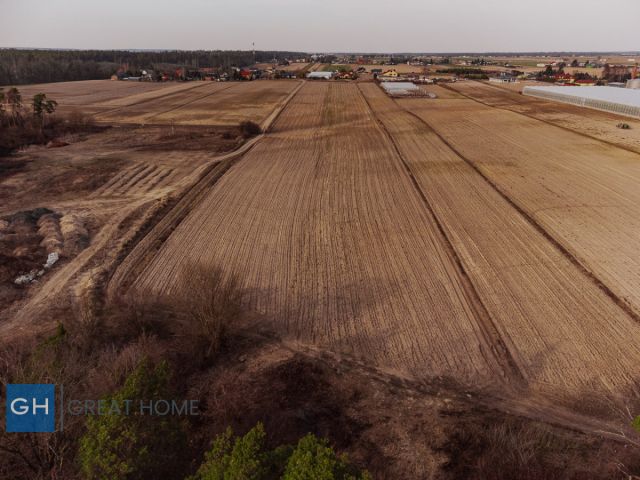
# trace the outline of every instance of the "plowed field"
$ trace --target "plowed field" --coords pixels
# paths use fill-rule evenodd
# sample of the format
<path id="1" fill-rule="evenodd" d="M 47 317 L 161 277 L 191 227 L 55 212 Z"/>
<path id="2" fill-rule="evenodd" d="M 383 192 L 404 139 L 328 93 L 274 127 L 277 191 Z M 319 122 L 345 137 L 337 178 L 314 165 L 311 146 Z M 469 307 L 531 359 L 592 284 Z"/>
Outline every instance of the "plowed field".
<path id="1" fill-rule="evenodd" d="M 483 105 L 472 100 L 444 100 L 428 103 L 418 100 L 411 103 L 403 101 L 403 105 L 425 120 L 463 156 L 479 169 L 502 193 L 508 197 L 557 242 L 623 304 L 637 316 L 640 311 L 640 214 L 640 155 L 520 114 Z"/>
<path id="2" fill-rule="evenodd" d="M 61 262 L 0 316 L 2 339 L 46 323 L 52 304 L 95 290 L 109 299 L 119 293 L 142 293 L 144 298 L 177 290 L 184 275 L 199 265 L 235 276 L 241 284 L 247 321 L 270 329 L 294 350 L 310 349 L 357 361 L 422 385 L 452 381 L 519 413 L 586 430 L 584 416 L 577 421 L 573 410 L 592 415 L 584 395 L 632 406 L 639 403 L 640 311 L 640 145 L 636 130 L 611 132 L 618 119 L 612 115 L 522 97 L 505 89 L 475 82 L 423 87 L 438 98 L 390 99 L 375 83 L 282 81 L 198 82 L 161 85 L 118 82 L 63 84 L 43 90 L 40 86 L 25 88 L 25 95 L 42 90 L 67 108 L 88 108 L 103 123 L 123 124 L 59 149 L 31 149 L 24 171 L 0 182 L 6 199 L 0 210 L 8 217 L 20 209 L 44 207 L 87 224 L 86 247 Z M 236 125 L 245 119 L 261 123 L 265 132 L 247 140 Z"/>
<path id="3" fill-rule="evenodd" d="M 123 81 L 96 80 L 65 82 L 17 86 L 23 97 L 25 105 L 29 104 L 32 96 L 38 93 L 45 93 L 47 97 L 58 102 L 58 110 L 62 112 L 73 110 L 79 110 L 85 113 L 94 114 L 109 111 L 115 108 L 151 100 L 180 91 L 198 87 L 203 84 L 192 82 L 177 83 L 171 82 L 166 83 Z"/>
<path id="4" fill-rule="evenodd" d="M 621 216 L 633 194 L 627 176 L 639 171 L 639 163 L 578 162 L 574 153 L 563 166 L 539 156 L 549 147 L 510 138 L 519 133 L 513 122 L 530 122 L 547 136 L 567 136 L 591 149 L 596 141 L 512 113 L 489 108 L 453 94 L 442 100 L 391 100 L 374 84 L 312 83 L 298 92 L 267 135 L 217 182 L 173 232 L 141 274 L 137 288 L 157 293 L 172 291 L 181 272 L 196 263 L 220 267 L 242 279 L 248 309 L 287 337 L 354 355 L 383 368 L 407 372 L 418 378 L 444 375 L 485 385 L 498 382 L 573 398 L 594 391 L 614 395 L 635 393 L 636 367 L 640 360 L 640 329 L 631 299 L 638 293 L 631 250 L 621 243 L 633 242 L 634 220 L 630 216 L 612 235 L 603 234 L 622 218 L 608 213 L 599 226 L 578 208 L 530 210 L 524 200 L 553 202 L 573 191 L 566 186 L 569 177 L 587 206 L 586 188 L 600 188 Z M 590 251 L 588 243 L 617 246 L 618 252 Z M 528 162 L 500 157 L 500 151 L 516 152 Z M 581 238 L 569 225 L 589 228 L 590 237 Z M 478 131 L 444 134 L 459 124 Z M 447 142 L 460 143 L 471 159 L 461 156 Z M 474 122 L 466 117 L 484 108 L 490 111 Z M 431 128 L 431 119 L 436 118 L 442 136 Z M 502 120 L 490 133 L 481 131 Z M 617 149 L 622 159 L 633 154 Z M 546 194 L 535 188 L 546 185 Z"/>
<path id="5" fill-rule="evenodd" d="M 483 316 L 431 214 L 416 191 L 393 148 L 376 123 L 355 84 L 306 84 L 280 116 L 271 134 L 254 147 L 214 187 L 169 238 L 140 278 L 138 288 L 164 292 L 175 288 L 176 275 L 192 261 L 220 267 L 239 276 L 247 293 L 246 305 L 288 337 L 355 354 L 383 367 L 424 375 L 451 375 L 481 383 L 508 366 L 494 342 L 494 330 L 477 319 Z"/>
<path id="6" fill-rule="evenodd" d="M 482 301 L 523 374 L 531 384 L 539 386 L 551 385 L 579 391 L 596 388 L 615 391 L 634 385 L 636 367 L 640 361 L 640 351 L 633 340 L 640 337 L 640 326 L 585 274 L 533 225 L 476 170 L 453 151 L 428 125 L 387 97 L 374 84 L 362 84 L 361 88 L 375 112 L 395 142 L 449 237 Z M 429 110 L 429 105 L 406 100 L 401 103 L 406 109 Z"/>
<path id="7" fill-rule="evenodd" d="M 98 120 L 113 123 L 154 124 L 199 125 L 234 125 L 246 120 L 262 122 L 281 101 L 299 84 L 295 81 L 258 81 L 241 83 L 233 82 L 214 82 L 200 83 L 194 88 L 179 90 L 157 99 L 137 102 L 122 106 L 98 115 Z"/>
<path id="8" fill-rule="evenodd" d="M 450 93 L 459 92 L 490 106 L 496 107 L 516 112 L 608 142 L 627 148 L 640 153 L 640 120 L 629 118 L 622 118 L 614 114 L 557 102 L 548 101 L 520 94 L 525 85 L 531 85 L 543 86 L 548 85 L 542 82 L 529 82 L 497 85 L 488 83 L 474 82 L 460 82 L 448 85 Z M 616 127 L 621 121 L 630 125 L 632 129 L 624 130 Z"/>

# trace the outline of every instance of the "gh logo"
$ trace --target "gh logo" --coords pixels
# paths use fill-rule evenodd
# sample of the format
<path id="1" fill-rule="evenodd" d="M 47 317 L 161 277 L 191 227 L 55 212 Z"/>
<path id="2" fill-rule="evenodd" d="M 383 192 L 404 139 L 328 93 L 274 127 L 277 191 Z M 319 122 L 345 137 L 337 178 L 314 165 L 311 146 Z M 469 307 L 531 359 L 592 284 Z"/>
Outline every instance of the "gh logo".
<path id="1" fill-rule="evenodd" d="M 7 384 L 6 391 L 6 432 L 53 432 L 55 428 L 55 385 L 51 384 Z"/>

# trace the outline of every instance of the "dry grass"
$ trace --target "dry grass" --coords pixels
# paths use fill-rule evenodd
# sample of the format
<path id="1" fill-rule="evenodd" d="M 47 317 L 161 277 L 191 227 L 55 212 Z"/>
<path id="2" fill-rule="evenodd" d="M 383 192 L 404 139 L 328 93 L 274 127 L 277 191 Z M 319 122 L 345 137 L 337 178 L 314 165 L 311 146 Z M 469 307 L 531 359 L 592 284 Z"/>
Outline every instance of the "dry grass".
<path id="1" fill-rule="evenodd" d="M 69 399 L 99 399 L 111 394 L 123 385 L 126 378 L 142 361 L 158 362 L 169 360 L 179 375 L 172 384 L 184 389 L 188 376 L 198 372 L 212 361 L 223 346 L 232 325 L 241 315 L 239 298 L 241 294 L 234 279 L 222 275 L 219 271 L 192 266 L 184 271 L 180 289 L 163 298 L 135 297 L 121 297 L 105 306 L 98 305 L 93 298 L 85 298 L 74 311 L 62 312 L 64 322 L 52 336 L 38 341 L 33 339 L 5 346 L 0 352 L 0 379 L 1 383 L 50 383 L 63 386 Z M 0 434 L 0 475 L 4 478 L 77 478 L 75 455 L 78 440 L 84 431 L 85 416 L 66 415 L 64 430 L 49 434 Z"/>
<path id="2" fill-rule="evenodd" d="M 637 478 L 630 473 L 640 471 L 639 457 L 637 449 L 619 448 L 613 444 L 552 428 L 543 424 L 512 417 L 489 416 L 457 424 L 442 448 L 448 455 L 449 459 L 443 469 L 450 478 L 463 478 L 471 480 L 499 480 L 507 478 L 526 480 L 563 479 L 582 480 L 607 478 L 612 479 L 621 479 Z"/>

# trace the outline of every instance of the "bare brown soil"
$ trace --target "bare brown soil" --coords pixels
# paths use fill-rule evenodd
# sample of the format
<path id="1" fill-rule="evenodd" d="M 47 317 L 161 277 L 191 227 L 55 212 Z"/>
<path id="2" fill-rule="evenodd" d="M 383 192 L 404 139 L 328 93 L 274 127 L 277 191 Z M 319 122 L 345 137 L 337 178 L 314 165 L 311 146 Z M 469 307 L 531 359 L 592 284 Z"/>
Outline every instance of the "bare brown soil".
<path id="1" fill-rule="evenodd" d="M 215 264 L 239 275 L 250 296 L 246 303 L 293 338 L 323 345 L 339 351 L 351 351 L 387 368 L 410 371 L 419 376 L 423 370 L 436 374 L 454 371 L 467 378 L 486 378 L 496 366 L 496 359 L 482 353 L 490 350 L 484 330 L 474 321 L 475 299 L 470 298 L 432 219 L 399 162 L 388 162 L 394 151 L 371 118 L 368 108 L 355 86 L 339 84 L 306 84 L 274 125 L 273 135 L 264 139 L 224 176 L 169 237 L 140 279 L 139 287 L 162 293 L 176 287 L 172 280 L 186 259 Z M 451 344 L 461 338 L 474 338 L 459 356 L 453 351 Z M 309 132 L 304 142 L 297 141 L 302 132 Z M 207 249 L 211 243 L 222 248 Z M 221 205 L 213 211 L 208 205 Z"/>
<path id="2" fill-rule="evenodd" d="M 56 149 L 33 147 L 18 155 L 3 160 L 3 176 L 0 185 L 0 201 L 2 260 L 2 289 L 0 300 L 3 321 L 12 318 L 21 305 L 20 300 L 52 290 L 48 298 L 66 302 L 67 282 L 81 270 L 92 256 L 101 252 L 117 238 L 136 225 L 135 218 L 154 205 L 166 203 L 171 196 L 189 183 L 189 179 L 219 155 L 240 145 L 244 140 L 238 127 L 116 127 L 78 140 L 68 146 Z M 14 285 L 14 279 L 35 269 L 41 269 L 49 253 L 39 245 L 46 240 L 32 215 L 45 207 L 61 217 L 60 226 L 69 229 L 72 236 L 75 224 L 86 233 L 87 239 L 77 246 L 64 251 L 58 264 L 35 283 L 24 286 Z M 41 284 L 53 277 L 46 287 Z"/>
<path id="3" fill-rule="evenodd" d="M 560 128 L 554 124 L 504 109 L 488 106 L 469 99 L 464 101 L 411 104 L 410 109 L 427 121 L 463 156 L 479 168 L 502 193 L 508 197 L 557 241 L 589 272 L 594 275 L 615 298 L 636 316 L 640 306 L 636 260 L 638 247 L 637 200 L 640 165 L 638 154 L 577 132 Z M 587 109 L 580 109 L 587 122 L 595 122 L 602 118 L 600 111 L 592 115 Z"/>
<path id="4" fill-rule="evenodd" d="M 484 82 L 471 81 L 457 83 L 448 85 L 450 91 L 459 92 L 487 105 L 516 112 L 601 140 L 635 151 L 640 153 L 640 121 L 627 118 L 623 121 L 632 127 L 626 131 L 616 127 L 621 122 L 621 117 L 606 112 L 594 111 L 571 105 L 559 106 L 558 102 L 551 102 L 520 94 L 526 85 L 549 85 L 541 82 L 525 82 L 513 84 L 496 85 Z"/>
<path id="5" fill-rule="evenodd" d="M 640 325 L 616 304 L 586 275 L 578 268 L 523 215 L 469 164 L 447 145 L 427 123 L 400 107 L 373 85 L 362 85 L 362 89 L 374 110 L 393 139 L 429 203 L 433 207 L 491 319 L 518 366 L 518 371 L 533 388 L 538 383 L 544 388 L 559 384 L 566 393 L 569 389 L 588 390 L 596 388 L 624 391 L 635 388 L 635 367 L 640 359 L 628 356 L 636 349 L 628 342 L 629 336 L 640 335 Z M 409 109 L 416 109 L 418 104 L 405 99 L 400 104 Z M 606 332 L 597 341 L 593 331 Z M 611 372 L 603 375 L 596 373 L 610 367 Z M 617 362 L 628 360 L 624 367 Z M 600 368 L 591 362 L 601 362 Z M 420 106 L 429 107 L 421 101 Z"/>
<path id="6" fill-rule="evenodd" d="M 489 449 L 532 435 L 534 443 L 517 447 L 531 457 L 529 477 L 587 478 L 587 465 L 595 478 L 610 478 L 618 471 L 608 458 L 617 458 L 631 432 L 621 411 L 640 408 L 637 367 L 640 362 L 639 191 L 640 159 L 633 135 L 625 139 L 609 134 L 610 115 L 528 99 L 504 89 L 474 82 L 425 87 L 439 98 L 391 100 L 374 83 L 258 82 L 182 84 L 124 95 L 95 93 L 99 120 L 117 125 L 57 149 L 32 148 L 0 164 L 0 248 L 3 288 L 20 272 L 45 261 L 47 253 L 57 247 L 64 255 L 37 283 L 1 293 L 0 340 L 52 330 L 51 312 L 63 305 L 68 308 L 89 297 L 100 300 L 132 293 L 143 298 L 175 293 L 190 265 L 197 264 L 239 281 L 251 331 L 268 331 L 271 339 L 242 346 L 198 384 L 203 397 L 211 400 L 219 422 L 245 427 L 262 418 L 281 435 L 294 437 L 313 424 L 384 478 L 486 478 L 486 466 L 500 461 L 500 451 Z M 265 132 L 245 142 L 236 124 L 247 118 L 263 126 Z M 550 437 L 556 457 L 534 460 Z"/>
<path id="7" fill-rule="evenodd" d="M 99 113 L 95 118 L 101 122 L 132 124 L 199 125 L 236 125 L 244 121 L 249 120 L 261 123 L 269 114 L 299 83 L 295 81 L 256 81 L 252 82 L 198 82 L 195 87 L 181 89 L 164 96 L 157 100 L 153 98 L 140 100 Z"/>
<path id="8" fill-rule="evenodd" d="M 59 110 L 63 112 L 78 110 L 86 114 L 95 114 L 115 108 L 155 99 L 173 93 L 201 86 L 200 82 L 191 82 L 179 83 L 169 82 L 165 83 L 124 81 L 96 80 L 88 81 L 64 82 L 30 85 L 22 85 L 17 87 L 23 96 L 24 103 L 29 104 L 32 96 L 39 93 L 45 93 L 47 97 L 57 101 Z"/>

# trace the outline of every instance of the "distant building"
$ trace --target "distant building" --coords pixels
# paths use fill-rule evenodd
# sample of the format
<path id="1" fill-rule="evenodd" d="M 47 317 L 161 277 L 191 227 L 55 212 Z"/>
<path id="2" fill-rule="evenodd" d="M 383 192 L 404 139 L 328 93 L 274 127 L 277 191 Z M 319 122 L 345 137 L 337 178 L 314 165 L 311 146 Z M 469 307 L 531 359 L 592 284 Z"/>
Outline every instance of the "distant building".
<path id="1" fill-rule="evenodd" d="M 247 69 L 241 69 L 239 73 L 241 79 L 242 78 L 244 80 L 253 80 L 254 76 L 254 74 L 251 70 Z"/>
<path id="2" fill-rule="evenodd" d="M 390 69 L 381 74 L 383 75 L 382 76 L 386 78 L 397 78 L 398 76 L 398 72 L 394 69 Z"/>
<path id="3" fill-rule="evenodd" d="M 554 80 L 555 79 L 556 83 L 565 84 L 572 84 L 575 80 L 574 76 L 570 74 L 566 73 L 558 73 L 553 76 Z"/>
<path id="4" fill-rule="evenodd" d="M 489 80 L 490 82 L 499 83 L 515 83 L 517 82 L 517 78 L 510 76 L 501 76 L 499 77 L 490 77 Z"/>
<path id="5" fill-rule="evenodd" d="M 329 80 L 333 77 L 334 73 L 332 72 L 327 72 L 317 71 L 315 72 L 311 72 L 307 74 L 307 78 L 310 79 L 316 79 Z"/>

